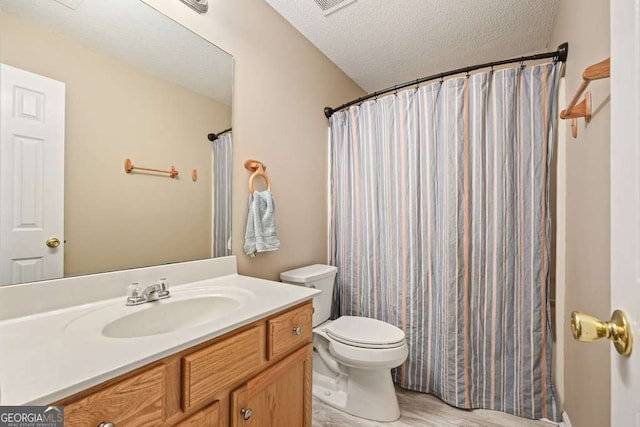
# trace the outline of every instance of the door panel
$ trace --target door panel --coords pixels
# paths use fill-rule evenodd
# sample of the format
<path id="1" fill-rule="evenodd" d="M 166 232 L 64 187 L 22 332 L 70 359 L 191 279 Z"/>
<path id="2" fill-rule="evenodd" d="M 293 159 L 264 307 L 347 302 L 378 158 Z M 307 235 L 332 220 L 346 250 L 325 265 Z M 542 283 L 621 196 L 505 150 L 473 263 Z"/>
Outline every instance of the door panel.
<path id="1" fill-rule="evenodd" d="M 49 248 L 46 243 L 51 237 L 64 241 L 64 143 L 65 121 L 65 84 L 54 80 L 7 65 L 0 64 L 0 96 L 1 100 L 0 133 L 0 285 L 63 277 L 64 245 Z"/>
<path id="2" fill-rule="evenodd" d="M 612 310 L 621 309 L 628 315 L 635 344 L 629 357 L 623 357 L 613 350 L 611 371 L 612 427 L 640 426 L 640 292 L 640 82 L 637 78 L 640 74 L 640 0 L 611 1 L 611 103 L 611 303 Z"/>

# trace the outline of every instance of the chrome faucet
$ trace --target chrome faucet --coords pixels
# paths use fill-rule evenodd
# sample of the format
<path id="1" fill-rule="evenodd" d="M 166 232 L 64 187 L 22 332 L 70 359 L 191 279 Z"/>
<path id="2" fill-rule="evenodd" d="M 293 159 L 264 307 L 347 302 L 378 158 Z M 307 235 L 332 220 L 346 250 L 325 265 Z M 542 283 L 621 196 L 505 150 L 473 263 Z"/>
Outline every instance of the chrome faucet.
<path id="1" fill-rule="evenodd" d="M 161 278 L 159 283 L 153 284 L 148 286 L 140 293 L 140 288 L 138 283 L 133 283 L 129 286 L 129 290 L 126 302 L 126 306 L 133 306 L 170 297 L 167 280 L 165 278 Z"/>

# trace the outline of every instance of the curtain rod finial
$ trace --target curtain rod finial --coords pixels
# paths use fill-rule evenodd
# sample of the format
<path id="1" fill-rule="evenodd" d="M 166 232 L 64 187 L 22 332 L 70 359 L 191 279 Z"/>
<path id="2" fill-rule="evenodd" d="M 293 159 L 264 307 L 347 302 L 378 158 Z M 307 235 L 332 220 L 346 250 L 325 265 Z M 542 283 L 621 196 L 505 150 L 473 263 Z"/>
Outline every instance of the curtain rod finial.
<path id="1" fill-rule="evenodd" d="M 330 119 L 333 114 L 335 111 L 333 108 L 329 107 L 325 107 L 324 109 L 324 113 L 327 119 Z"/>
<path id="2" fill-rule="evenodd" d="M 207 135 L 207 137 L 210 141 L 214 141 L 218 139 L 218 137 L 215 133 L 211 133 Z"/>
<path id="3" fill-rule="evenodd" d="M 558 60 L 562 62 L 566 62 L 568 54 L 569 44 L 566 42 L 558 46 Z"/>

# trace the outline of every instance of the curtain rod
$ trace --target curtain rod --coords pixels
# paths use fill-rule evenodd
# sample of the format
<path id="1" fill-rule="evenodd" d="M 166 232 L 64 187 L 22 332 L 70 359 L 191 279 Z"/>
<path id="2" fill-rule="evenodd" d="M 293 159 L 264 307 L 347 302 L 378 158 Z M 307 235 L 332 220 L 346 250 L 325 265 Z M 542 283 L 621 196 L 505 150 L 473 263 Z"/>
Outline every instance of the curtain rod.
<path id="1" fill-rule="evenodd" d="M 207 135 L 207 137 L 210 141 L 214 141 L 216 140 L 222 135 L 228 132 L 232 132 L 232 128 L 228 128 L 216 134 L 217 133 L 211 133 Z"/>
<path id="2" fill-rule="evenodd" d="M 327 119 L 328 119 L 336 112 L 367 100 L 389 92 L 396 91 L 400 89 L 437 79 L 442 79 L 446 77 L 458 74 L 467 73 L 480 69 L 492 67 L 512 63 L 529 61 L 550 58 L 554 58 L 558 61 L 565 62 L 568 54 L 568 44 L 566 42 L 558 46 L 557 51 L 514 58 L 492 62 L 461 68 L 402 83 L 364 96 L 344 104 L 336 108 L 328 107 L 324 107 L 324 113 Z"/>

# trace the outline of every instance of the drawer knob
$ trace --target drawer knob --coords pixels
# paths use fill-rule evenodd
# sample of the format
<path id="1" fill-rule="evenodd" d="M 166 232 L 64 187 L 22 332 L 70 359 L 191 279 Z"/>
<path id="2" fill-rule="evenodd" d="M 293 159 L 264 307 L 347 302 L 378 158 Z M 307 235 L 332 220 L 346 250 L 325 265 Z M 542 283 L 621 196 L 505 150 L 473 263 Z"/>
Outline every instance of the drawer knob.
<path id="1" fill-rule="evenodd" d="M 241 414 L 244 420 L 249 420 L 251 417 L 253 412 L 252 409 L 248 408 L 242 408 L 240 411 Z"/>
<path id="2" fill-rule="evenodd" d="M 115 427 L 117 426 L 113 423 L 109 422 L 102 422 L 97 426 L 100 427 Z"/>
<path id="3" fill-rule="evenodd" d="M 303 330 L 302 326 L 297 326 L 293 328 L 293 332 L 296 336 L 300 336 L 302 334 L 302 330 Z"/>

